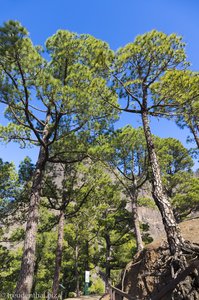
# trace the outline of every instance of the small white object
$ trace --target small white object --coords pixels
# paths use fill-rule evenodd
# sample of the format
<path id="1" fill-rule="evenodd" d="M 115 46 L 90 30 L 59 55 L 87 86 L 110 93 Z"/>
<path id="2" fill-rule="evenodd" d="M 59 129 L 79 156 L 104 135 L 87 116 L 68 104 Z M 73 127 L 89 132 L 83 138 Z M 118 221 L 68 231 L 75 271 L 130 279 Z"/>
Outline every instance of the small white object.
<path id="1" fill-rule="evenodd" d="M 85 271 L 85 282 L 88 283 L 90 282 L 90 271 Z"/>

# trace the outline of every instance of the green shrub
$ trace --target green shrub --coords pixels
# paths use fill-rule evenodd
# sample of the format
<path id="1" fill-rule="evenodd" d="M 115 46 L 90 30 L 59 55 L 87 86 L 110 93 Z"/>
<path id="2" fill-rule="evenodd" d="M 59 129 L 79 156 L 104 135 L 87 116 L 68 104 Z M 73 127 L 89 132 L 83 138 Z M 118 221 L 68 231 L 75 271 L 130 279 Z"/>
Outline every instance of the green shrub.
<path id="1" fill-rule="evenodd" d="M 75 292 L 69 292 L 68 295 L 69 298 L 73 298 L 77 296 Z"/>
<path id="2" fill-rule="evenodd" d="M 156 207 L 155 203 L 153 199 L 148 197 L 142 197 L 138 198 L 138 206 L 143 206 L 151 208 L 155 208 Z"/>
<path id="3" fill-rule="evenodd" d="M 105 290 L 105 288 L 104 283 L 101 278 L 98 277 L 98 278 L 93 279 L 91 286 L 89 288 L 89 293 L 92 294 L 98 294 L 100 295 L 104 294 Z"/>

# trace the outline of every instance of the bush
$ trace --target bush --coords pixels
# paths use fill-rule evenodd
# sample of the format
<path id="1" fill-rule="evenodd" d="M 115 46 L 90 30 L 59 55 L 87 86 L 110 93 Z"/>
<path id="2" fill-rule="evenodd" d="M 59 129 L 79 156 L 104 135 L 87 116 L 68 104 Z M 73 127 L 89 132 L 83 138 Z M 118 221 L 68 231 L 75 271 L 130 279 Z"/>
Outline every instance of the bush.
<path id="1" fill-rule="evenodd" d="M 138 206 L 143 206 L 151 208 L 155 208 L 156 207 L 155 203 L 153 199 L 148 197 L 142 197 L 138 198 Z"/>
<path id="2" fill-rule="evenodd" d="M 69 298 L 75 298 L 77 296 L 75 292 L 69 292 L 68 295 Z"/>
<path id="3" fill-rule="evenodd" d="M 92 294 L 97 294 L 101 295 L 105 293 L 105 288 L 104 283 L 101 278 L 97 278 L 93 279 L 91 286 L 89 288 L 89 293 Z"/>

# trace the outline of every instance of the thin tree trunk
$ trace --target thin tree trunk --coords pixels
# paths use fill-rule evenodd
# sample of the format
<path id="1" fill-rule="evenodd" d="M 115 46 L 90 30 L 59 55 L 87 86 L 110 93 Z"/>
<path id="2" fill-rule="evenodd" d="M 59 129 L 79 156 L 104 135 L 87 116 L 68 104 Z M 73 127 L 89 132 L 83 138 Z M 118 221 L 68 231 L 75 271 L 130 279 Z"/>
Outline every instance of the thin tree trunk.
<path id="1" fill-rule="evenodd" d="M 57 300 L 58 299 L 59 281 L 61 267 L 62 259 L 63 246 L 64 232 L 64 213 L 62 210 L 60 213 L 58 228 L 58 234 L 57 245 L 55 261 L 55 267 L 54 274 L 52 291 L 52 295 L 51 299 L 53 300 Z"/>
<path id="2" fill-rule="evenodd" d="M 197 131 L 192 124 L 188 124 L 191 131 L 193 135 L 198 148 L 199 150 L 199 138 L 197 134 Z"/>
<path id="3" fill-rule="evenodd" d="M 138 192 L 135 185 L 132 187 L 131 194 L 131 205 L 133 220 L 134 230 L 136 241 L 136 247 L 138 253 L 140 251 L 144 249 L 142 238 L 140 227 L 139 223 L 138 212 L 137 202 Z"/>
<path id="4" fill-rule="evenodd" d="M 86 240 L 85 245 L 86 258 L 85 259 L 85 270 L 89 271 L 89 242 L 90 241 Z"/>
<path id="5" fill-rule="evenodd" d="M 105 281 L 105 291 L 108 292 L 109 290 L 109 284 L 111 268 L 110 265 L 111 248 L 111 243 L 109 234 L 105 234 L 106 248 L 106 265 L 105 269 L 106 274 Z"/>
<path id="6" fill-rule="evenodd" d="M 34 278 L 32 287 L 31 291 L 31 295 L 30 299 L 34 299 L 34 295 L 36 290 L 37 280 L 37 276 L 39 269 L 39 264 L 41 260 L 42 256 L 41 258 L 41 255 L 39 255 L 36 260 L 35 263 L 34 274 Z"/>
<path id="7" fill-rule="evenodd" d="M 155 202 L 159 209 L 162 216 L 162 218 L 167 237 L 168 242 L 170 249 L 171 255 L 177 254 L 181 251 L 181 247 L 183 243 L 183 239 L 180 232 L 179 228 L 175 220 L 173 212 L 171 205 L 169 201 L 164 193 L 163 188 L 160 172 L 160 169 L 157 158 L 152 137 L 152 134 L 150 129 L 148 115 L 145 109 L 142 114 L 142 118 L 144 131 L 145 135 L 149 154 L 149 158 L 152 170 L 152 174 L 153 178 L 152 179 L 153 195 Z"/>
<path id="8" fill-rule="evenodd" d="M 38 212 L 40 199 L 40 195 L 42 182 L 43 174 L 45 167 L 46 159 L 46 155 L 45 151 L 43 147 L 41 147 L 33 178 L 33 181 L 30 198 L 30 203 L 26 227 L 26 232 L 22 260 L 21 264 L 21 268 L 18 281 L 13 299 L 14 300 L 29 300 L 33 283 L 34 269 L 35 263 L 36 241 L 36 237 L 38 222 L 38 218 L 39 214 Z"/>
<path id="9" fill-rule="evenodd" d="M 75 251 L 75 268 L 76 284 L 76 293 L 77 295 L 75 296 L 80 297 L 80 286 L 79 277 L 78 264 L 79 248 L 78 244 L 76 244 Z"/>
<path id="10" fill-rule="evenodd" d="M 41 260 L 43 256 L 43 251 L 42 251 L 45 241 L 45 239 L 43 235 L 42 236 L 42 242 L 39 248 L 40 249 L 36 249 L 36 257 L 34 270 L 34 274 L 33 283 L 31 291 L 31 295 L 30 299 L 34 299 L 34 295 L 36 290 L 37 282 L 37 277 L 39 269 L 39 267 Z"/>

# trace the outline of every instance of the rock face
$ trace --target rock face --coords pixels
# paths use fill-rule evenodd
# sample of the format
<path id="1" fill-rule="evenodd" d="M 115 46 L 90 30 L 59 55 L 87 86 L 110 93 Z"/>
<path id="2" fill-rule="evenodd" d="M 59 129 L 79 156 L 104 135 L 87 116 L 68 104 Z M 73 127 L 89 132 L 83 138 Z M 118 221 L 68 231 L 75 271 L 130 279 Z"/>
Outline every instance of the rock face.
<path id="1" fill-rule="evenodd" d="M 139 207 L 138 210 L 138 214 L 140 222 L 148 225 L 148 231 L 149 235 L 154 239 L 152 240 L 163 239 L 165 238 L 165 234 L 164 227 L 162 221 L 162 219 L 160 213 L 157 209 L 153 208 L 143 207 Z"/>
<path id="2" fill-rule="evenodd" d="M 138 207 L 138 214 L 140 222 L 148 225 L 148 229 L 147 233 L 152 237 L 153 241 L 162 241 L 166 239 L 166 236 L 161 216 L 159 211 L 157 208 L 153 208 L 147 207 L 141 206 L 143 207 Z M 196 242 L 199 243 L 199 237 L 198 230 L 195 229 L 199 227 L 199 211 L 198 211 L 189 215 L 190 219 L 179 224 L 182 231 L 184 239 L 192 242 Z"/>
<path id="3" fill-rule="evenodd" d="M 162 290 L 168 283 L 172 282 L 172 276 L 171 259 L 167 245 L 165 241 L 159 239 L 148 245 L 142 252 L 138 253 L 134 260 L 127 265 L 123 273 L 123 276 L 119 288 L 126 292 L 136 299 L 143 300 L 153 299 L 153 296 Z M 198 273 L 196 270 L 186 277 L 182 284 L 182 292 L 180 289 L 177 293 L 175 290 L 171 296 L 171 293 L 161 298 L 161 300 L 195 300 L 199 299 L 199 282 Z M 199 237 L 198 233 L 199 223 L 199 219 L 182 222 L 180 225 L 183 237 L 187 240 L 196 244 L 199 245 Z M 186 257 L 189 265 L 198 257 L 195 253 L 187 253 Z"/>

